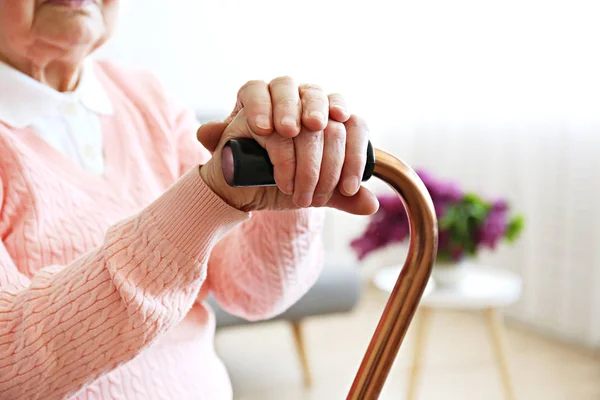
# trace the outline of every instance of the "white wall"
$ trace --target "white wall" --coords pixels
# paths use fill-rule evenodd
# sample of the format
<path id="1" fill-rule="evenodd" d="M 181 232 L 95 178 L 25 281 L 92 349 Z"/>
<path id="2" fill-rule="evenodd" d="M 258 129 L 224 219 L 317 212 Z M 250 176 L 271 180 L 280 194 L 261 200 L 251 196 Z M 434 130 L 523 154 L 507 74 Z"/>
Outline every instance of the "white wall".
<path id="1" fill-rule="evenodd" d="M 300 82 L 315 82 L 330 90 L 344 92 L 353 109 L 369 119 L 374 143 L 416 166 L 424 166 L 485 194 L 506 196 L 527 215 L 528 229 L 519 245 L 483 257 L 483 261 L 513 269 L 524 277 L 526 289 L 522 301 L 510 310 L 511 315 L 561 337 L 600 347 L 600 214 L 596 203 L 600 193 L 600 113 L 600 55 L 598 48 L 600 7 L 593 1 L 466 1 L 439 1 L 243 0 L 125 0 L 120 30 L 114 40 L 100 55 L 148 67 L 191 106 L 209 114 L 225 115 L 234 104 L 237 90 L 247 79 L 270 79 L 283 74 L 292 75 Z M 366 219 L 332 213 L 326 237 L 330 248 L 347 253 L 347 244 L 364 226 Z M 404 254 L 398 249 L 392 249 L 366 261 L 366 267 L 393 262 Z M 374 182 L 370 186 L 382 191 L 382 186 Z"/>
<path id="2" fill-rule="evenodd" d="M 285 74 L 344 92 L 356 110 L 370 118 L 374 133 L 389 131 L 386 127 L 423 120 L 476 118 L 553 117 L 577 114 L 595 115 L 599 103 L 600 83 L 597 45 L 600 29 L 597 19 L 600 9 L 594 1 L 562 1 L 516 0 L 497 1 L 455 0 L 394 1 L 384 0 L 359 1 L 351 0 L 203 0 L 122 0 L 124 10 L 119 32 L 104 54 L 151 68 L 184 99 L 198 108 L 220 111 L 231 108 L 237 88 L 250 79 L 269 79 Z"/>

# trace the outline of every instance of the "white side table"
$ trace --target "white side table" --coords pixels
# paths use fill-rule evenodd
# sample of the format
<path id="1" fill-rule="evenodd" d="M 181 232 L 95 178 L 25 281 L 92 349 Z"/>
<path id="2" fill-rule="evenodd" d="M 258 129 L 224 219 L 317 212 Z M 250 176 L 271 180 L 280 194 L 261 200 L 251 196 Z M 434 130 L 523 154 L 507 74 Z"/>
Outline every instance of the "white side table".
<path id="1" fill-rule="evenodd" d="M 497 268 L 470 264 L 465 266 L 464 276 L 459 285 L 452 287 L 437 287 L 431 282 L 428 286 L 421 301 L 417 317 L 415 322 L 416 336 L 412 363 L 409 376 L 407 400 L 415 400 L 418 380 L 421 371 L 426 335 L 431 317 L 436 309 L 469 310 L 479 310 L 484 312 L 489 329 L 497 366 L 499 371 L 506 398 L 511 400 L 515 399 L 514 389 L 510 375 L 507 356 L 508 350 L 505 329 L 499 309 L 515 302 L 519 299 L 522 289 L 522 279 L 514 273 Z M 375 287 L 390 293 L 400 272 L 401 267 L 388 267 L 380 270 L 373 279 Z"/>

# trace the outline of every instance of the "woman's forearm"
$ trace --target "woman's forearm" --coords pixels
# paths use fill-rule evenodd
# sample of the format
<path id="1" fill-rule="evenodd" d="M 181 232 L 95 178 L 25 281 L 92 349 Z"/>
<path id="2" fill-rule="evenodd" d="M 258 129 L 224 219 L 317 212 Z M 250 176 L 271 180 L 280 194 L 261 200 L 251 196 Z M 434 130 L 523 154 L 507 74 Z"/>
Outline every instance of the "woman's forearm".
<path id="1" fill-rule="evenodd" d="M 16 279 L 16 268 L 5 249 L 0 248 L 0 271 L 11 280 L 0 288 L 0 397 L 15 399 L 59 399 L 73 393 L 86 384 L 132 358 L 160 335 L 185 317 L 205 279 L 208 256 L 217 241 L 249 216 L 228 206 L 208 189 L 194 168 L 162 196 L 139 214 L 110 228 L 106 235 L 104 244 L 68 265 L 50 267 L 40 270 L 30 281 L 22 276 Z"/>
<path id="2" fill-rule="evenodd" d="M 276 212 L 270 211 L 254 213 L 253 218 L 232 232 L 217 244 L 209 261 L 209 286 L 216 299 L 224 309 L 233 314 L 249 320 L 267 319 L 283 312 L 298 300 L 315 282 L 322 269 L 323 248 L 320 236 L 324 219 L 324 209 L 312 209 Z"/>

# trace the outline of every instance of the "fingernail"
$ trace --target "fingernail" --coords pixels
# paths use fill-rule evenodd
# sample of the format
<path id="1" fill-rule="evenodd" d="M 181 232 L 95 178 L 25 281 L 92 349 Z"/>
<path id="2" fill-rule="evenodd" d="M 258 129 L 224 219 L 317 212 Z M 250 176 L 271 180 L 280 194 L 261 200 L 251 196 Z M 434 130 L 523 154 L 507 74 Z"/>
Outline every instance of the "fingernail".
<path id="1" fill-rule="evenodd" d="M 286 194 L 291 195 L 293 195 L 294 189 L 294 182 L 292 181 L 290 182 L 289 182 L 286 188 Z"/>
<path id="2" fill-rule="evenodd" d="M 325 122 L 325 118 L 324 114 L 318 111 L 313 111 L 309 113 L 309 116 L 313 118 L 317 119 L 322 122 Z"/>
<path id="3" fill-rule="evenodd" d="M 295 118 L 291 116 L 286 116 L 282 118 L 281 123 L 284 126 L 295 127 L 297 126 L 297 122 Z"/>
<path id="4" fill-rule="evenodd" d="M 359 182 L 357 178 L 348 178 L 344 181 L 343 186 L 344 190 L 347 194 L 352 195 L 356 194 L 359 188 Z"/>
<path id="5" fill-rule="evenodd" d="M 271 128 L 270 119 L 268 115 L 258 115 L 255 120 L 256 126 L 261 129 L 265 129 L 267 130 Z"/>
<path id="6" fill-rule="evenodd" d="M 313 197 L 311 193 L 306 193 L 299 196 L 297 201 L 297 205 L 301 207 L 307 207 L 311 205 L 312 201 L 312 197 Z"/>
<path id="7" fill-rule="evenodd" d="M 326 195 L 320 194 L 322 195 L 316 195 L 313 200 L 313 204 L 316 206 L 322 206 L 326 204 L 328 200 L 328 196 Z"/>

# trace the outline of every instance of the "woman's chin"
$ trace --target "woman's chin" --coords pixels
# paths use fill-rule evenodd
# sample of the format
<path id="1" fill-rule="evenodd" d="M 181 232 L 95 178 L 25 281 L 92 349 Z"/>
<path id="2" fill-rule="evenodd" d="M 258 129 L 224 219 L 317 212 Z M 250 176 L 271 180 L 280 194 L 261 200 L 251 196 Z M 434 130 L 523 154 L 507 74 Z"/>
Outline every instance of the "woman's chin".
<path id="1" fill-rule="evenodd" d="M 96 43 L 101 40 L 106 36 L 106 28 L 102 14 L 98 8 L 94 5 L 83 8 L 74 8 L 50 5 L 46 5 L 40 11 L 33 28 L 38 39 L 64 49 L 89 46 L 90 47 L 96 47 Z"/>

